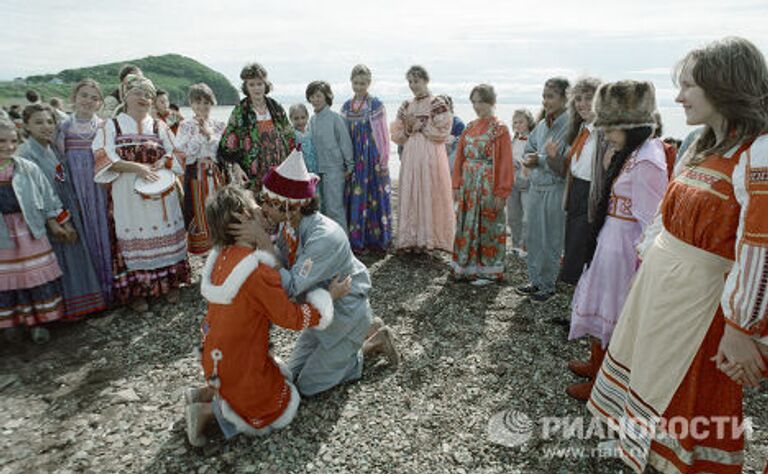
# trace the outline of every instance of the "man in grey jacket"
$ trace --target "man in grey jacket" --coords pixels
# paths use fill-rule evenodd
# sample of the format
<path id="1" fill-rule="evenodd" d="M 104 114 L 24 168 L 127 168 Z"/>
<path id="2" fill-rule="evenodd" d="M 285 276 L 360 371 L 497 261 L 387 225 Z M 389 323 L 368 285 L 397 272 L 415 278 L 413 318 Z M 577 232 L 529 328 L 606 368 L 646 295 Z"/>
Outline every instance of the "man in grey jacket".
<path id="1" fill-rule="evenodd" d="M 294 151 L 280 166 L 271 170 L 265 177 L 262 192 L 262 212 L 269 224 L 279 224 L 276 249 L 263 229 L 271 226 L 251 225 L 247 220 L 231 227 L 233 235 L 256 242 L 260 250 L 276 250 L 276 256 L 284 266 L 280 271 L 282 287 L 293 300 L 300 300 L 311 290 L 318 287 L 326 288 L 334 278 L 344 279 L 350 277 L 351 289 L 344 297 L 334 300 L 334 318 L 332 324 L 322 331 L 311 328 L 303 330 L 294 347 L 288 366 L 292 373 L 295 386 L 303 396 L 315 395 L 347 381 L 359 379 L 362 375 L 364 354 L 384 353 L 393 365 L 398 365 L 399 357 L 393 343 L 391 329 L 378 318 L 373 319 L 369 299 L 371 280 L 367 268 L 353 255 L 347 236 L 334 221 L 316 211 L 315 187 L 317 178 L 307 172 L 301 153 Z"/>

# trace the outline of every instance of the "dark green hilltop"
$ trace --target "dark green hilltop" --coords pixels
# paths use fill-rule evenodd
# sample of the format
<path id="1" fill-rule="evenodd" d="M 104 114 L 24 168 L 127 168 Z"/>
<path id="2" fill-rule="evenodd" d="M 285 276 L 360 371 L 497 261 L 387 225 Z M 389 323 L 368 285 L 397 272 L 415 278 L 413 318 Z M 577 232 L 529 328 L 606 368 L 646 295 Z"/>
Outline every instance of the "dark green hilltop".
<path id="1" fill-rule="evenodd" d="M 169 92 L 171 102 L 183 106 L 187 104 L 187 90 L 190 85 L 200 82 L 205 82 L 213 89 L 220 105 L 234 105 L 239 99 L 238 92 L 224 75 L 190 58 L 176 54 L 167 54 L 160 56 L 151 56 L 89 67 L 64 70 L 56 74 L 37 75 L 24 78 L 18 78 L 12 81 L 0 81 L 0 104 L 25 103 L 24 96 L 27 90 L 32 89 L 39 93 L 46 102 L 52 97 L 59 97 L 68 102 L 72 87 L 81 79 L 89 77 L 99 82 L 105 95 L 110 93 L 117 88 L 119 70 L 124 64 L 129 63 L 139 66 L 158 88 L 163 89 Z"/>

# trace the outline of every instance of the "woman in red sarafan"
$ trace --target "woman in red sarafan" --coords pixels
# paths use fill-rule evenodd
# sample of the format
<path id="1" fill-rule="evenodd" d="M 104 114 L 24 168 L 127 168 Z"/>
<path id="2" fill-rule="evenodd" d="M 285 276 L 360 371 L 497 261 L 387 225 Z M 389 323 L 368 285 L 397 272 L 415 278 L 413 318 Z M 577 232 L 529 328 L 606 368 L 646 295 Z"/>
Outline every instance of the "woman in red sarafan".
<path id="1" fill-rule="evenodd" d="M 663 473 L 742 473 L 744 460 L 742 385 L 756 386 L 765 373 L 768 353 L 768 211 L 768 94 L 768 70 L 763 54 L 751 43 L 741 38 L 727 38 L 688 53 L 675 74 L 680 90 L 676 100 L 683 105 L 688 124 L 706 126 L 696 142 L 689 147 L 660 207 L 663 228 L 643 256 L 587 405 L 591 413 L 619 431 L 618 448 L 622 460 L 639 474 L 649 464 Z"/>

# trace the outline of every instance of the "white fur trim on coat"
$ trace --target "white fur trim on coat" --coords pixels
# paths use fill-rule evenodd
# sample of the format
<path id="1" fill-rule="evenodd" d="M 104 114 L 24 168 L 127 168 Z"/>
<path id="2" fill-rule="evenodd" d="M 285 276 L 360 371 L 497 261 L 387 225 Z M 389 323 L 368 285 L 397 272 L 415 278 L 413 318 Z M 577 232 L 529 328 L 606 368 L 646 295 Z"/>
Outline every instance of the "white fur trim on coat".
<path id="1" fill-rule="evenodd" d="M 317 288 L 307 292 L 306 301 L 310 304 L 320 313 L 321 317 L 316 329 L 323 330 L 329 327 L 333 321 L 334 315 L 334 310 L 333 301 L 330 294 L 326 289 Z"/>
<path id="2" fill-rule="evenodd" d="M 243 284 L 253 271 L 257 269 L 261 262 L 275 268 L 279 265 L 273 255 L 265 251 L 259 250 L 253 252 L 239 262 L 221 285 L 213 285 L 211 282 L 211 275 L 215 264 L 220 254 L 220 248 L 214 248 L 209 255 L 204 266 L 201 277 L 201 293 L 203 297 L 211 303 L 218 304 L 231 304 Z"/>
<path id="3" fill-rule="evenodd" d="M 235 412 L 223 398 L 218 397 L 219 405 L 223 417 L 234 425 L 239 432 L 249 435 L 262 436 L 266 436 L 275 430 L 284 428 L 290 424 L 297 414 L 301 399 L 297 389 L 292 383 L 286 380 L 286 383 L 290 390 L 290 400 L 283 413 L 274 421 L 271 424 L 259 429 L 255 428 L 249 424 Z"/>

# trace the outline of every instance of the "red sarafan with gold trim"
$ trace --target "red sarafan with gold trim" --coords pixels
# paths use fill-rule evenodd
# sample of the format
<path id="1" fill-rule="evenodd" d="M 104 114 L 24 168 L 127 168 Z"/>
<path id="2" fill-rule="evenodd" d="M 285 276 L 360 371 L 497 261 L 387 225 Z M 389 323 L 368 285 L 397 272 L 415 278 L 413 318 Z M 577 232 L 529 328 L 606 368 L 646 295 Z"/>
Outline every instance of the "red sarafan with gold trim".
<path id="1" fill-rule="evenodd" d="M 669 187 L 661 207 L 664 229 L 646 253 L 611 341 L 606 359 L 596 379 L 587 409 L 603 421 L 622 420 L 621 457 L 639 474 L 649 464 L 661 472 L 691 474 L 699 472 L 741 473 L 744 465 L 742 389 L 715 366 L 712 359 L 716 354 L 727 325 L 768 346 L 768 136 L 762 135 L 722 155 L 711 155 L 698 165 L 684 168 Z M 641 409 L 646 410 L 655 426 L 658 420 L 681 420 L 693 427 L 695 420 L 729 420 L 723 431 L 712 430 L 699 436 L 661 431 L 668 436 L 648 436 L 634 428 L 639 426 L 632 416 Z"/>

